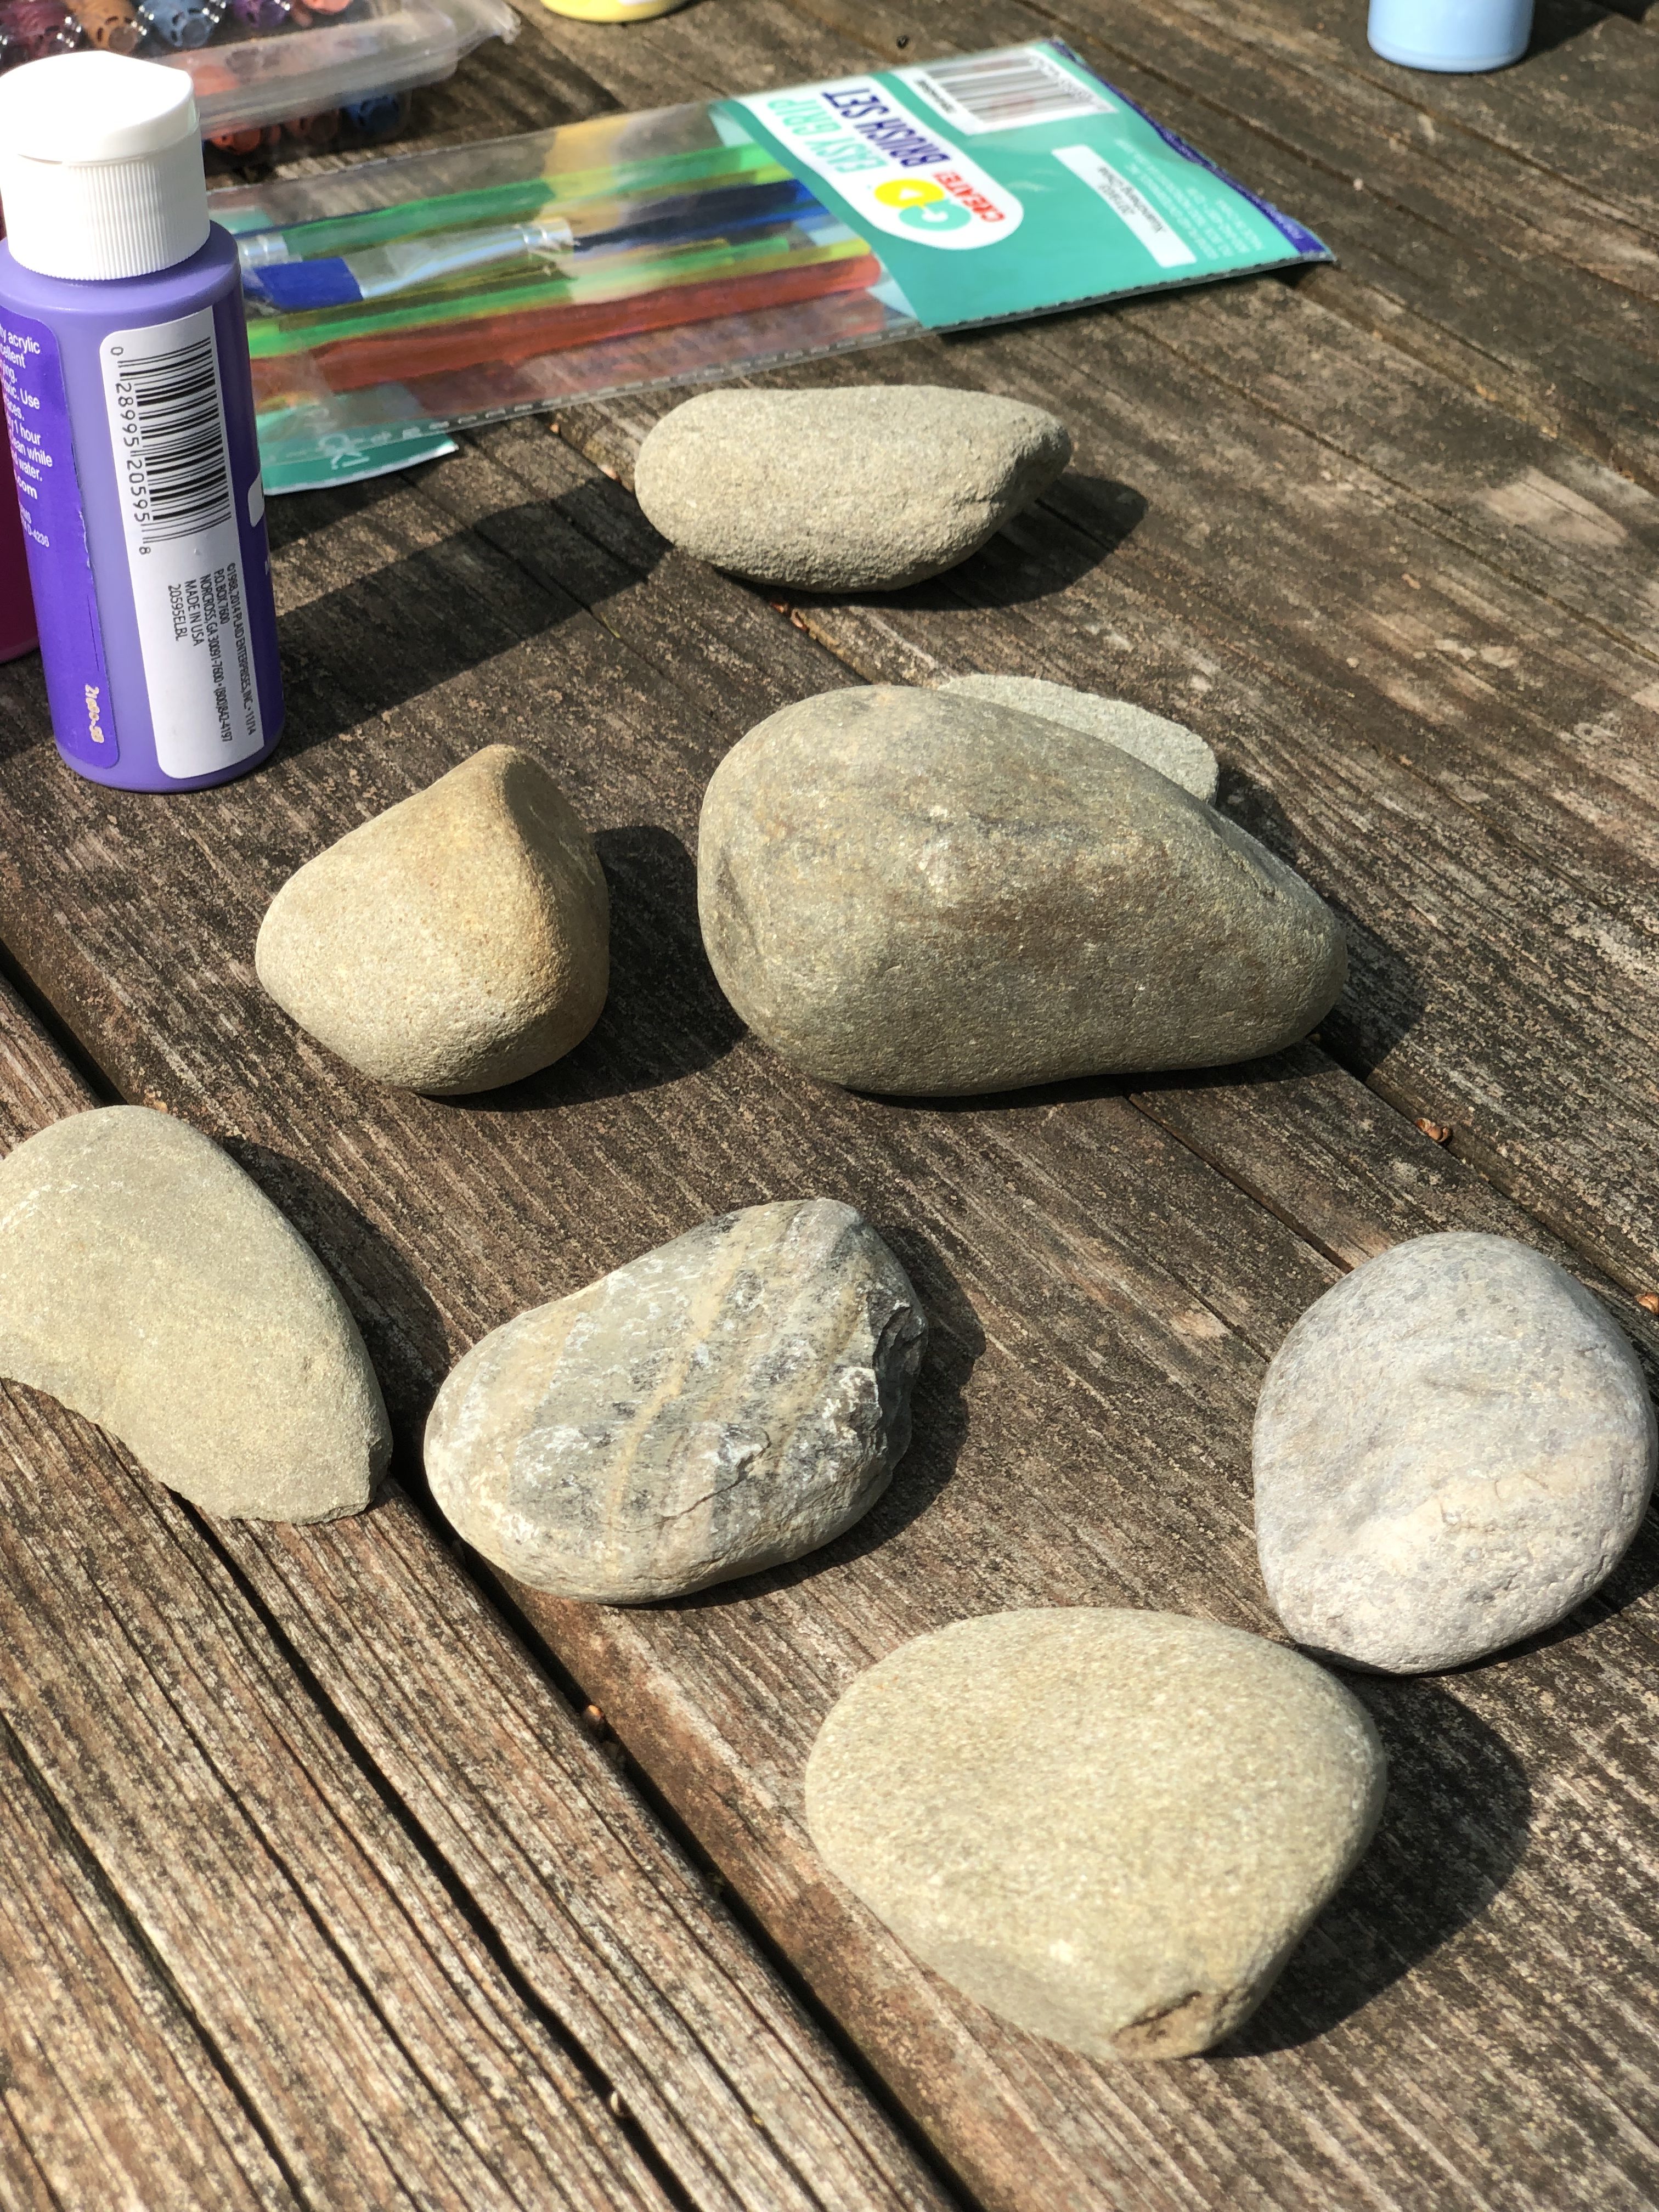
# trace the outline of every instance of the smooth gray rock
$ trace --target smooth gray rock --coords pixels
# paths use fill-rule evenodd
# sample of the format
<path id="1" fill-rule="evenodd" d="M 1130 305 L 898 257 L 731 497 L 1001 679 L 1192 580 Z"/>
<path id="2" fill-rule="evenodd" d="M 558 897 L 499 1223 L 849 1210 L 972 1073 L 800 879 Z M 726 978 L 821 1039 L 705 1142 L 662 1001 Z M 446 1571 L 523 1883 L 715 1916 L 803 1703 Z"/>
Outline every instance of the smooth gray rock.
<path id="1" fill-rule="evenodd" d="M 805 1812 L 813 1842 L 829 1865 L 926 1965 L 1008 2021 L 1095 2058 L 1178 2057 L 1205 2050 L 1236 2030 L 1260 2002 L 1302 1935 L 1366 1847 L 1382 1808 L 1386 1760 L 1368 1714 L 1335 1679 L 1296 1653 L 1247 1633 L 1165 1613 L 1060 1608 L 1011 1612 L 961 1622 L 902 1646 L 854 1681 L 825 1721 L 805 1770 Z"/>
<path id="2" fill-rule="evenodd" d="M 591 838 L 545 765 L 521 748 L 489 744 L 433 784 L 354 830 L 295 872 L 270 903 L 258 937 L 255 969 L 267 993 L 301 1026 L 351 1065 L 377 1080 L 441 1096 L 473 1093 L 515 1081 L 562 1058 L 587 1035 L 604 1007 L 608 987 L 608 892 Z"/>
<path id="3" fill-rule="evenodd" d="M 910 1393 L 926 1339 L 926 1322 L 906 1275 L 878 1236 L 852 1208 L 823 1199 L 757 1206 L 711 1221 L 565 1298 L 526 1312 L 486 1337 L 460 1361 L 441 1389 L 425 1432 L 426 1464 L 435 1501 L 468 1544 L 520 1581 L 563 1596 L 621 1604 L 664 1599 L 801 1557 L 848 1528 L 880 1497 L 910 1438 Z"/>
<path id="4" fill-rule="evenodd" d="M 1110 698 L 1043 679 L 1016 676 L 972 674 L 949 679 L 937 688 L 945 694 L 982 699 L 1062 724 L 1103 739 L 1152 767 L 1206 804 L 1213 805 L 1218 791 L 1218 769 L 1215 755 L 1203 739 L 1184 726 L 1127 701 Z"/>
<path id="5" fill-rule="evenodd" d="M 818 592 L 894 589 L 937 574 L 963 561 L 1046 490 L 1069 462 L 1072 444 L 1064 426 L 1043 410 L 1004 397 L 936 387 L 890 386 L 814 392 L 710 391 L 680 404 L 651 430 L 637 454 L 635 491 L 648 520 L 669 541 L 707 562 L 762 583 Z"/>
<path id="6" fill-rule="evenodd" d="M 882 1093 L 963 1095 L 1093 1073 L 1208 1066 L 1272 1054 L 1307 1034 L 1338 998 L 1346 972 L 1345 938 L 1334 915 L 1295 874 L 1244 833 L 1142 763 L 1079 732 L 981 700 L 880 686 L 835 691 L 784 709 L 750 731 L 720 764 L 705 794 L 699 835 L 698 896 L 704 943 L 722 988 L 749 1026 L 787 1058 L 818 1078 Z"/>
<path id="7" fill-rule="evenodd" d="M 111 1108 L 79 1114 L 48 1127 L 0 1161 L 0 1375 L 48 1394 L 116 1436 L 155 1479 L 216 1516 L 297 1522 L 328 1520 L 362 1510 L 390 1457 L 391 1438 L 381 1395 L 358 1330 L 333 1284 L 307 1243 L 247 1176 L 210 1138 L 170 1115 L 139 1108 Z"/>
<path id="8" fill-rule="evenodd" d="M 1262 1570 L 1275 1610 L 1297 1642 L 1373 1669 L 1408 1674 L 1460 1665 L 1549 1627 L 1602 1583 L 1635 1534 L 1652 1493 L 1656 1455 L 1655 1413 L 1632 1347 L 1598 1301 L 1547 1257 L 1504 1237 L 1458 1231 L 1409 1241 L 1364 1264 L 1327 1292 L 1293 1328 L 1268 1368 L 1255 1427 L 1255 1516 Z"/>

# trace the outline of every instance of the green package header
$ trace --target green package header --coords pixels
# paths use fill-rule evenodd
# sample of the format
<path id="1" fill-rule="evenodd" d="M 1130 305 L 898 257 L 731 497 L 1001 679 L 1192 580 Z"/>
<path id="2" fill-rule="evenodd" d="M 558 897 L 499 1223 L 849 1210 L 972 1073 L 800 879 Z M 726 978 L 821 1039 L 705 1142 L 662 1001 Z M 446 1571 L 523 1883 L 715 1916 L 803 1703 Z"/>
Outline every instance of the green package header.
<path id="1" fill-rule="evenodd" d="M 946 329 L 1332 257 L 1318 238 L 1238 185 L 1093 74 L 1056 40 L 720 102 L 719 113 L 761 143 L 880 255 L 908 308 L 928 328 Z"/>

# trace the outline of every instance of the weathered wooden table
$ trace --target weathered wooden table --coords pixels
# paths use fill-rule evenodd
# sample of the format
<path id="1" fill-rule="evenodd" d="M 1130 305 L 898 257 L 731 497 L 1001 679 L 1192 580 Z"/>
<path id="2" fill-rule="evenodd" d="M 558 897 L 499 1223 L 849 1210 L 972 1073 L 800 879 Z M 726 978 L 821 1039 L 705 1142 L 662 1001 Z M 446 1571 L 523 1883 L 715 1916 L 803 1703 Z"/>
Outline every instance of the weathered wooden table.
<path id="1" fill-rule="evenodd" d="M 1273 1632 L 1251 1544 L 1247 1437 L 1261 1370 L 1292 1319 L 1346 1267 L 1410 1234 L 1476 1224 L 1540 1243 L 1595 1285 L 1651 1356 L 1659 1254 L 1659 20 L 1546 0 L 1531 58 L 1490 80 L 1407 76 L 1368 54 L 1358 0 L 710 0 L 629 33 L 555 20 L 531 3 L 518 46 L 481 52 L 426 111 L 442 137 L 477 136 L 1054 33 L 1223 164 L 1323 233 L 1342 265 L 840 360 L 793 381 L 951 380 L 1051 405 L 1076 432 L 1078 463 L 1040 510 L 946 580 L 883 601 L 778 605 L 665 550 L 627 492 L 631 452 L 665 398 L 502 427 L 419 471 L 271 508 L 290 720 L 280 755 L 247 782 L 172 802 L 102 793 L 57 764 L 36 662 L 0 670 L 0 933 L 18 989 L 0 1014 L 0 1143 L 100 1099 L 147 1102 L 219 1137 L 315 1243 L 361 1318 L 401 1433 L 398 1488 L 365 1517 L 314 1531 L 206 1522 L 48 1401 L 0 1391 L 0 2196 L 8 2208 L 1640 2208 L 1659 2197 L 1656 1542 L 1645 1534 L 1599 1601 L 1536 1645 L 1447 1680 L 1357 1682 L 1391 1748 L 1394 1790 L 1382 1838 L 1240 2040 L 1206 2060 L 1103 2069 L 1006 2028 L 922 1971 L 819 1868 L 799 1822 L 801 1765 L 823 1712 L 857 1670 L 915 1632 L 1009 1604 L 1161 1605 Z M 1224 758 L 1225 803 L 1346 915 L 1353 980 L 1318 1039 L 1280 1060 L 1194 1080 L 1095 1085 L 940 1107 L 854 1098 L 800 1079 L 741 1032 L 702 959 L 689 858 L 702 787 L 726 746 L 777 705 L 834 686 L 973 668 L 1038 673 L 1127 695 L 1196 726 Z M 484 1330 L 724 1208 L 809 1192 L 858 1204 L 912 1269 L 935 1324 L 914 1449 L 871 1519 L 800 1568 L 647 1612 L 590 1608 L 494 1587 L 419 1504 L 418 1425 L 447 1364 Z M 589 1043 L 537 1081 L 460 1105 L 391 1094 L 355 1079 L 273 1011 L 251 968 L 258 917 L 295 865 L 492 738 L 538 747 L 598 832 L 616 908 L 614 994 Z"/>

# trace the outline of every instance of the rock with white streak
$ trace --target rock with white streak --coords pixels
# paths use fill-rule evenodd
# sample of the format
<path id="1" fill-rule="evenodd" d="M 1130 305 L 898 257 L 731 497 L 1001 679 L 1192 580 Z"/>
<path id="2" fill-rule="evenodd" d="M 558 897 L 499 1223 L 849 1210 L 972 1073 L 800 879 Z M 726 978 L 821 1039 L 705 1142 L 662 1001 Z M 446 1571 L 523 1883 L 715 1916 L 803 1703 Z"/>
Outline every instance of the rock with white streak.
<path id="1" fill-rule="evenodd" d="M 1653 1492 L 1656 1414 L 1630 1343 L 1599 1302 L 1547 1255 L 1502 1237 L 1457 1231 L 1413 1239 L 1366 1262 L 1329 1290 L 1295 1325 L 1271 1364 L 1258 1404 L 1254 1446 L 1257 1540 L 1267 1589 L 1285 1626 L 1299 1643 L 1381 1672 L 1413 1673 L 1462 1665 L 1554 1625 L 1601 1585 L 1635 1535 Z"/>
<path id="2" fill-rule="evenodd" d="M 442 1096 L 474 1093 L 516 1081 L 559 1060 L 588 1034 L 605 1003 L 609 971 L 608 890 L 591 838 L 546 766 L 522 748 L 490 744 L 425 789 L 356 828 L 295 872 L 272 901 L 258 934 L 255 967 L 266 992 L 302 1027 L 361 1072 L 381 1082 Z"/>
<path id="3" fill-rule="evenodd" d="M 904 1271 L 862 1217 L 843 1204 L 815 1199 L 752 1206 L 708 1222 L 570 1296 L 522 1314 L 474 1346 L 444 1382 L 427 1427 L 425 1460 L 434 1500 L 467 1543 L 520 1582 L 568 1597 L 626 1604 L 665 1599 L 802 1557 L 848 1528 L 880 1497 L 910 1438 L 910 1393 L 925 1342 L 926 1321 Z"/>
<path id="4" fill-rule="evenodd" d="M 1293 1651 L 1244 1632 L 1165 1613 L 1057 1608 L 1011 1612 L 961 1622 L 902 1645 L 857 1679 L 830 1712 L 805 1773 L 805 1814 L 813 1841 L 829 1866 L 927 1966 L 1009 2021 L 1097 2059 L 1176 2057 L 1210 2048 L 1248 2020 L 1306 1929 L 1364 1850 L 1382 1811 L 1386 1761 L 1368 1714 L 1336 1679 Z"/>
<path id="5" fill-rule="evenodd" d="M 939 387 L 895 386 L 817 391 L 711 391 L 680 404 L 653 428 L 641 445 L 635 466 L 635 493 L 648 520 L 674 544 L 708 563 L 765 585 L 817 592 L 891 590 L 936 575 L 964 560 L 1043 493 L 1067 465 L 1072 444 L 1063 424 L 1039 408 L 996 395 Z"/>
<path id="6" fill-rule="evenodd" d="M 1218 784 L 1218 764 L 1210 747 L 1189 728 L 1132 702 L 1081 690 L 1045 679 L 989 674 L 972 674 L 949 679 L 938 687 L 944 694 L 988 700 L 1097 736 L 1152 767 L 1207 805 L 1214 805 Z"/>
<path id="7" fill-rule="evenodd" d="M 380 1390 L 358 1330 L 331 1280 L 305 1241 L 236 1164 L 204 1134 L 161 1112 L 112 1107 L 75 1115 L 46 1127 L 0 1162 L 0 1375 L 48 1394 L 114 1435 L 152 1476 L 211 1514 L 298 1522 L 331 1519 L 362 1510 L 390 1456 L 390 1434 Z"/>

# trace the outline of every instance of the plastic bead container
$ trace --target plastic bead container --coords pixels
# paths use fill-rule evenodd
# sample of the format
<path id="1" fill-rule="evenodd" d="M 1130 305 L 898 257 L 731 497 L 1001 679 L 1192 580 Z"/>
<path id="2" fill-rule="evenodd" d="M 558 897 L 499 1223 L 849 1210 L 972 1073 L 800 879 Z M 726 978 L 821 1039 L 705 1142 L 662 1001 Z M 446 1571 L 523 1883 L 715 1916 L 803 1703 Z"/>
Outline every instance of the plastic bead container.
<path id="1" fill-rule="evenodd" d="M 519 21 L 504 0 L 0 0 L 0 70 L 87 46 L 186 70 L 191 77 L 204 139 L 220 155 L 240 162 L 275 156 L 289 139 L 317 150 L 337 141 L 360 143 L 387 138 L 405 126 L 410 91 L 451 75 L 464 55 L 489 37 L 515 37 Z"/>

